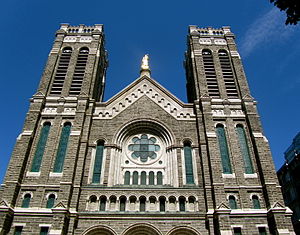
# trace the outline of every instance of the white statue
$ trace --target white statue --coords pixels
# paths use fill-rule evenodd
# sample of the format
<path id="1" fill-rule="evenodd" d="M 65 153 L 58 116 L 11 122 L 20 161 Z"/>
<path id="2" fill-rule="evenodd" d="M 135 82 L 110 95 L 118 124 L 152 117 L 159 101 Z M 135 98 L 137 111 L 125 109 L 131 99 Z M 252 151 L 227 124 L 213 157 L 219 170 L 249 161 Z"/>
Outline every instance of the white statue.
<path id="1" fill-rule="evenodd" d="M 149 57 L 147 53 L 142 59 L 141 68 L 141 70 L 150 70 L 149 65 Z"/>

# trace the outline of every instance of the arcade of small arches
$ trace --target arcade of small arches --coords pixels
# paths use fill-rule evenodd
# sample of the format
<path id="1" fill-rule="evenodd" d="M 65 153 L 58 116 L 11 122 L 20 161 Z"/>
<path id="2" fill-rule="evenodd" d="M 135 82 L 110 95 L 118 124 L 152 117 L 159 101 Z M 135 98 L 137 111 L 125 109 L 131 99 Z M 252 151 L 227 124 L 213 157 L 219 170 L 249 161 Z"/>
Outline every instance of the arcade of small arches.
<path id="1" fill-rule="evenodd" d="M 139 224 L 135 224 L 127 228 L 121 233 L 119 234 L 124 235 L 162 235 L 163 233 L 153 225 L 146 223 L 143 223 Z M 94 226 L 86 230 L 82 235 L 117 235 L 117 233 L 111 228 L 106 226 L 102 226 L 100 225 L 98 226 Z M 166 233 L 164 234 L 169 235 L 202 235 L 192 227 L 184 226 L 177 226 Z"/>
<path id="2" fill-rule="evenodd" d="M 197 199 L 193 196 L 186 197 L 182 196 L 177 197 L 173 196 L 166 197 L 164 196 L 158 196 L 160 197 L 153 196 L 147 197 L 142 195 L 138 197 L 133 195 L 129 197 L 124 196 L 124 195 L 117 197 L 114 195 L 108 197 L 104 195 L 97 197 L 96 195 L 92 195 L 88 198 L 87 203 L 86 210 L 91 211 L 100 211 L 113 212 L 117 211 L 136 212 L 178 212 L 195 212 L 199 210 L 198 205 Z"/>

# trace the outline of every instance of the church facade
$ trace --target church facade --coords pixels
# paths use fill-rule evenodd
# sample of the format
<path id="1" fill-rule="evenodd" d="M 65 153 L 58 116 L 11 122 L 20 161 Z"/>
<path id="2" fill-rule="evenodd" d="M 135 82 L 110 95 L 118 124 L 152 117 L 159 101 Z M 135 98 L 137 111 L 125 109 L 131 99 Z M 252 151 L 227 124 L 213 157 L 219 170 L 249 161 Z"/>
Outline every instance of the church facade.
<path id="1" fill-rule="evenodd" d="M 71 26 L 63 23 L 58 31 L 37 91 L 30 100 L 30 105 L 23 129 L 17 140 L 0 193 L 0 234 L 25 234 L 140 235 L 261 234 L 294 234 L 290 220 L 292 212 L 284 206 L 267 139 L 264 135 L 256 108 L 256 102 L 251 96 L 233 34 L 228 26 L 217 29 L 189 26 L 186 57 L 185 61 L 188 103 L 183 103 L 152 78 L 147 55 L 143 58 L 139 78 L 109 100 L 103 103 L 107 57 L 104 45 L 103 25 L 85 26 Z"/>

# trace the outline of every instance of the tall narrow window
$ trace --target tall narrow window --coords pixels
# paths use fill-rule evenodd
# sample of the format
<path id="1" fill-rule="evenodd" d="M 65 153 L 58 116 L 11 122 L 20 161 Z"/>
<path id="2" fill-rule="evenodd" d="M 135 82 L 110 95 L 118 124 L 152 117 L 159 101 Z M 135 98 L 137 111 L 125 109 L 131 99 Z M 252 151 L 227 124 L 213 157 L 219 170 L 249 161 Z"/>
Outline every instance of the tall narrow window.
<path id="1" fill-rule="evenodd" d="M 165 212 L 166 208 L 165 209 L 166 199 L 165 197 L 160 197 L 159 200 L 159 206 L 160 212 Z"/>
<path id="2" fill-rule="evenodd" d="M 204 66 L 204 70 L 206 78 L 208 93 L 209 96 L 214 98 L 218 98 L 220 97 L 218 85 L 214 63 L 212 53 L 210 50 L 206 49 L 205 48 L 202 52 L 203 62 Z"/>
<path id="3" fill-rule="evenodd" d="M 139 172 L 135 171 L 133 173 L 133 185 L 138 185 L 138 173 Z"/>
<path id="4" fill-rule="evenodd" d="M 185 211 L 186 210 L 185 208 L 186 204 L 185 206 L 186 201 L 185 197 L 179 197 L 179 210 L 181 211 Z"/>
<path id="5" fill-rule="evenodd" d="M 56 198 L 54 194 L 50 194 L 48 197 L 47 201 L 46 208 L 53 208 L 55 201 Z"/>
<path id="6" fill-rule="evenodd" d="M 32 163 L 31 168 L 31 172 L 39 172 L 45 148 L 47 141 L 48 136 L 50 129 L 51 124 L 49 122 L 45 122 L 41 130 L 35 153 Z"/>
<path id="7" fill-rule="evenodd" d="M 254 174 L 253 167 L 250 155 L 249 147 L 248 145 L 245 131 L 242 125 L 237 125 L 236 127 L 236 131 L 238 136 L 239 142 L 240 147 L 243 158 L 245 171 L 246 174 Z"/>
<path id="8" fill-rule="evenodd" d="M 100 183 L 101 172 L 103 159 L 104 146 L 104 142 L 103 141 L 99 141 L 97 144 L 96 148 L 96 152 L 95 156 L 94 165 L 92 181 L 92 183 Z"/>
<path id="9" fill-rule="evenodd" d="M 71 95 L 79 95 L 80 93 L 84 77 L 86 67 L 89 51 L 89 49 L 87 48 L 81 48 L 78 56 L 76 64 L 72 81 L 69 93 Z"/>
<path id="10" fill-rule="evenodd" d="M 189 184 L 194 184 L 193 168 L 192 157 L 192 151 L 191 144 L 187 142 L 185 143 L 184 144 L 184 155 L 185 163 L 186 179 L 186 183 Z"/>
<path id="11" fill-rule="evenodd" d="M 229 198 L 229 207 L 232 209 L 237 209 L 237 205 L 235 197 L 232 195 L 230 195 Z"/>
<path id="12" fill-rule="evenodd" d="M 152 171 L 150 171 L 149 176 L 149 185 L 154 185 L 154 172 Z"/>
<path id="13" fill-rule="evenodd" d="M 29 208 L 30 206 L 31 195 L 32 194 L 28 193 L 26 194 L 25 194 L 23 199 L 21 207 L 24 208 Z"/>
<path id="14" fill-rule="evenodd" d="M 64 161 L 67 150 L 68 143 L 69 137 L 71 130 L 71 123 L 67 122 L 68 123 L 65 123 L 62 129 L 60 140 L 56 156 L 56 160 L 55 160 L 53 172 L 60 173 L 64 170 L 63 169 Z"/>
<path id="15" fill-rule="evenodd" d="M 106 203 L 107 199 L 105 196 L 102 196 L 100 199 L 100 211 L 105 211 L 106 207 Z"/>
<path id="16" fill-rule="evenodd" d="M 222 72 L 223 77 L 225 85 L 225 87 L 228 98 L 238 98 L 238 94 L 235 82 L 232 68 L 231 64 L 227 51 L 223 50 L 220 50 L 218 53 L 219 58 Z"/>
<path id="17" fill-rule="evenodd" d="M 143 171 L 141 173 L 141 185 L 146 185 L 146 173 L 147 172 Z"/>
<path id="18" fill-rule="evenodd" d="M 124 185 L 129 185 L 130 183 L 130 172 L 128 171 L 125 172 L 124 181 Z"/>
<path id="19" fill-rule="evenodd" d="M 14 230 L 14 235 L 21 235 L 22 233 L 23 227 L 21 226 L 16 226 Z"/>
<path id="20" fill-rule="evenodd" d="M 51 90 L 50 94 L 53 95 L 60 95 L 62 91 L 64 83 L 68 68 L 72 52 L 72 49 L 68 47 L 69 48 L 64 48 L 61 55 L 59 60 L 58 65 L 54 79 Z"/>
<path id="21" fill-rule="evenodd" d="M 146 210 L 146 198 L 145 197 L 141 197 L 139 198 L 140 204 L 140 211 L 143 212 Z"/>
<path id="22" fill-rule="evenodd" d="M 125 211 L 126 209 L 126 200 L 127 200 L 125 196 L 121 196 L 123 197 L 120 197 L 120 211 Z"/>
<path id="23" fill-rule="evenodd" d="M 254 210 L 255 209 L 261 209 L 260 203 L 259 199 L 257 195 L 253 195 L 252 198 L 252 202 Z"/>
<path id="24" fill-rule="evenodd" d="M 162 185 L 163 183 L 163 177 L 162 172 L 159 171 L 157 174 L 157 185 Z"/>
<path id="25" fill-rule="evenodd" d="M 218 124 L 216 128 L 217 135 L 219 144 L 221 159 L 223 171 L 224 174 L 231 174 L 232 172 L 230 160 L 229 151 L 226 136 L 224 126 L 220 124 Z"/>
<path id="26" fill-rule="evenodd" d="M 41 227 L 40 234 L 41 235 L 47 235 L 49 232 L 49 227 Z"/>

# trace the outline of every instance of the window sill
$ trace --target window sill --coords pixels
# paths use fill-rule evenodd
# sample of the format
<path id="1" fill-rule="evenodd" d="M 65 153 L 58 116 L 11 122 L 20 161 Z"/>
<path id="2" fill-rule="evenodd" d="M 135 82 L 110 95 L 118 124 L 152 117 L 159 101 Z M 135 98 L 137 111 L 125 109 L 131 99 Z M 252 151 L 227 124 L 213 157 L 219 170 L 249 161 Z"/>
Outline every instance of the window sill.
<path id="1" fill-rule="evenodd" d="M 236 178 L 235 173 L 230 174 L 226 174 L 222 173 L 222 178 L 235 178 L 235 176 Z"/>
<path id="2" fill-rule="evenodd" d="M 50 172 L 49 176 L 52 177 L 62 177 L 63 175 L 63 173 Z"/>
<path id="3" fill-rule="evenodd" d="M 244 173 L 244 178 L 257 178 L 258 177 L 257 174 L 258 173 L 248 174 Z"/>
<path id="4" fill-rule="evenodd" d="M 40 176 L 40 172 L 32 172 L 28 171 L 26 174 L 27 177 L 39 177 Z"/>

